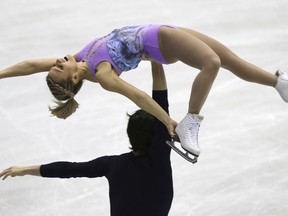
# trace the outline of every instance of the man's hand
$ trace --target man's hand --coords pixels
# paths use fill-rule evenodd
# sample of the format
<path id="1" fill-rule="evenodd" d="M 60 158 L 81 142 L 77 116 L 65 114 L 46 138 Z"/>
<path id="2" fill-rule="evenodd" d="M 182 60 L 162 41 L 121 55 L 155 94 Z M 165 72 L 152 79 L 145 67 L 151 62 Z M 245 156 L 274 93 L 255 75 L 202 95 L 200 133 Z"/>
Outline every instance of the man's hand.
<path id="1" fill-rule="evenodd" d="M 40 166 L 36 165 L 38 166 L 21 167 L 18 167 L 14 166 L 4 170 L 0 173 L 0 179 L 1 177 L 3 181 L 4 180 L 8 177 L 10 176 L 11 177 L 19 176 L 30 175 L 40 176 Z"/>
<path id="2" fill-rule="evenodd" d="M 0 173 L 0 178 L 2 178 L 2 180 L 6 180 L 5 179 L 10 176 L 13 177 L 17 176 L 21 176 L 25 175 L 24 169 L 20 167 L 9 167 L 11 168 L 6 169 Z"/>

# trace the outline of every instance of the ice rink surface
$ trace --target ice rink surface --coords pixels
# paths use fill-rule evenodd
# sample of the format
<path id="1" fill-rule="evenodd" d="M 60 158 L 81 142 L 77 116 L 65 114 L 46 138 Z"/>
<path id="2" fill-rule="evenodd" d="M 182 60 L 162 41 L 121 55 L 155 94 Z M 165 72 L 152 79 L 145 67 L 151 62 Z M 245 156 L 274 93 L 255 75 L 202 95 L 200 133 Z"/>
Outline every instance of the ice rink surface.
<path id="1" fill-rule="evenodd" d="M 244 59 L 272 73 L 279 69 L 288 70 L 288 0 L 217 0 L 156 0 L 137 1 L 59 0 L 13 0 L 7 1 L 1 0 L 0 5 L 0 61 L 1 69 L 25 59 L 45 57 L 62 57 L 67 54 L 74 54 L 95 37 L 100 37 L 114 29 L 127 25 L 154 23 L 164 23 L 191 28 L 207 34 L 221 41 Z M 173 152 L 171 157 L 174 177 L 174 198 L 170 213 L 171 216 L 288 216 L 288 104 L 284 103 L 273 88 L 245 82 L 225 70 L 221 69 L 202 112 L 205 118 L 201 127 L 199 137 L 202 153 L 196 165 L 191 165 Z M 12 78 L 0 80 L 0 171 L 12 165 L 33 165 L 62 160 L 75 161 L 87 161 L 103 155 L 118 154 L 129 151 L 126 130 L 127 119 L 126 112 L 132 112 L 138 108 L 126 98 L 103 90 L 97 85 L 86 82 L 76 98 L 80 104 L 80 109 L 71 117 L 66 120 L 60 120 L 50 116 L 47 106 L 52 104 L 52 97 L 45 83 L 45 73 L 28 77 Z M 105 178 L 91 179 L 47 179 L 28 176 L 8 179 L 0 182 L 0 216 L 76 216 L 109 215 L 108 183 Z M 198 71 L 179 62 L 165 67 L 168 84 L 171 116 L 179 122 L 186 114 L 191 85 Z M 151 80 L 150 63 L 142 62 L 137 70 L 123 74 L 122 78 L 148 93 L 151 93 Z"/>

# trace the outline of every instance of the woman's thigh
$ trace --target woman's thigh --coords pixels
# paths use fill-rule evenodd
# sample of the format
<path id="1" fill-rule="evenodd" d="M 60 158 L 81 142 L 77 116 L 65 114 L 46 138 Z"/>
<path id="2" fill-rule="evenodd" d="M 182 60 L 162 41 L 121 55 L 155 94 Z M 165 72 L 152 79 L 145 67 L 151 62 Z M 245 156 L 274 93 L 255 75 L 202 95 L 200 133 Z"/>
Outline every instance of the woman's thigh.
<path id="1" fill-rule="evenodd" d="M 186 64 L 196 68 L 200 69 L 209 62 L 209 59 L 214 59 L 218 57 L 215 51 L 207 44 L 194 35 L 187 31 L 181 28 L 176 29 L 164 26 L 161 26 L 159 30 L 159 45 L 162 53 L 164 57 L 168 63 L 172 63 L 177 61 L 181 61 Z"/>
<path id="2" fill-rule="evenodd" d="M 221 61 L 221 66 L 228 69 L 234 61 L 235 62 L 240 61 L 240 58 L 228 48 L 224 45 L 218 41 L 204 34 L 191 29 L 183 28 L 179 28 L 180 30 L 185 32 L 197 38 L 209 46 L 219 57 Z"/>

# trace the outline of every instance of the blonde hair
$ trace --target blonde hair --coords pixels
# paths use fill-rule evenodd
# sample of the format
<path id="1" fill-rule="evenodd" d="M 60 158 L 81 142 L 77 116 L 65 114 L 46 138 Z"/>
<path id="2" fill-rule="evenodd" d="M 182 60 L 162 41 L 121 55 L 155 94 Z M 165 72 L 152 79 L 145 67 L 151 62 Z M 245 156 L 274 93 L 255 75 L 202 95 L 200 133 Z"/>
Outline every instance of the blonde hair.
<path id="1" fill-rule="evenodd" d="M 57 105 L 53 107 L 48 106 L 51 113 L 51 114 L 59 118 L 64 119 L 65 119 L 74 113 L 79 106 L 78 102 L 74 99 L 75 96 L 78 92 L 82 86 L 83 82 L 82 80 L 77 83 L 78 84 L 73 85 L 73 83 L 69 80 L 65 82 L 58 84 L 53 82 L 53 81 L 49 75 L 48 74 L 46 78 L 47 84 L 51 92 L 56 99 L 55 102 Z"/>

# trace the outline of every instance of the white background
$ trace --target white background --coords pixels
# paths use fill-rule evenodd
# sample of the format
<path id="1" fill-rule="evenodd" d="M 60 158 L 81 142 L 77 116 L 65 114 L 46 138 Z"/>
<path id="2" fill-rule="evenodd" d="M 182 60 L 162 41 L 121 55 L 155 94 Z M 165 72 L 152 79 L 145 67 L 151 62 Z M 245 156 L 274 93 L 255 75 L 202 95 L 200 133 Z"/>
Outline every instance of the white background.
<path id="1" fill-rule="evenodd" d="M 104 1 L 92 0 L 36 0 L 2 0 L 0 4 L 0 68 L 2 69 L 25 59 L 45 57 L 62 57 L 67 54 L 74 54 L 84 47 L 90 40 L 108 33 L 113 29 L 128 25 L 152 23 L 163 23 L 192 28 L 212 36 L 225 44 L 243 58 L 272 73 L 279 69 L 288 70 L 288 1 L 284 0 L 217 0 L 166 0 L 124 1 L 108 0 Z M 200 130 L 200 142 L 202 153 L 197 165 L 191 165 L 173 152 L 171 158 L 173 167 L 175 195 L 169 216 L 176 216 L 229 216 L 255 216 L 288 216 L 288 133 L 288 107 L 273 88 L 244 82 L 225 70 L 221 69 L 202 112 L 205 118 Z M 138 108 L 126 98 L 103 90 L 100 86 L 86 82 L 76 98 L 80 104 L 80 108 L 73 116 L 66 120 L 60 120 L 49 115 L 48 106 L 52 104 L 53 98 L 46 85 L 45 78 L 46 73 L 25 77 L 0 80 L 0 171 L 12 165 L 33 165 L 62 160 L 77 161 L 87 161 L 103 155 L 118 154 L 129 151 L 126 130 L 127 119 L 126 112 L 132 112 Z M 0 216 L 48 216 L 109 215 L 108 185 L 105 178 L 91 179 L 47 179 L 28 176 L 20 178 L 12 178 L 0 182 Z M 186 115 L 191 85 L 198 71 L 181 63 L 165 66 L 168 83 L 171 116 L 179 122 Z M 122 78 L 146 92 L 151 93 L 151 75 L 149 62 L 142 62 L 136 70 L 123 74 Z"/>

